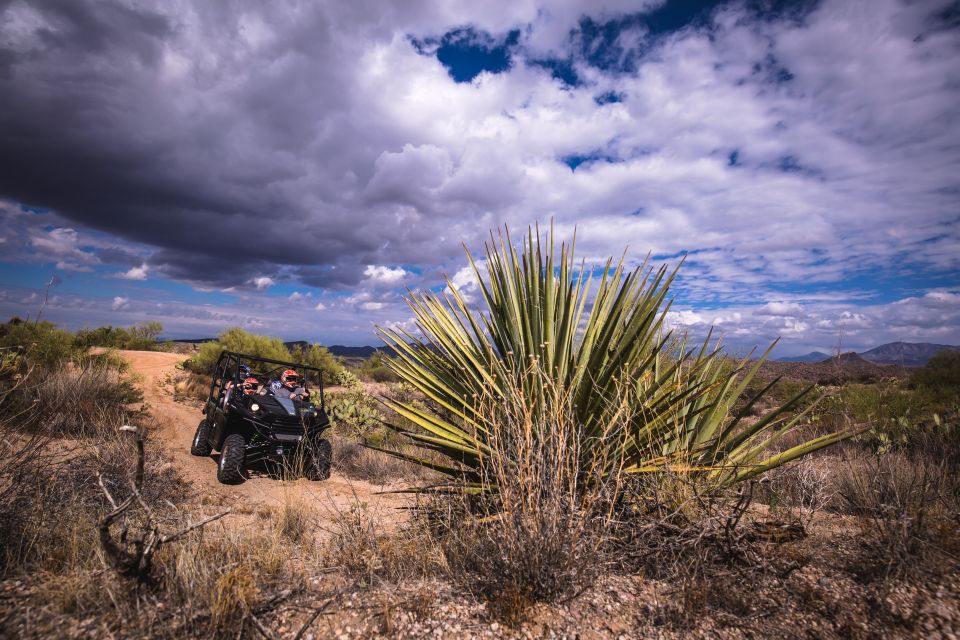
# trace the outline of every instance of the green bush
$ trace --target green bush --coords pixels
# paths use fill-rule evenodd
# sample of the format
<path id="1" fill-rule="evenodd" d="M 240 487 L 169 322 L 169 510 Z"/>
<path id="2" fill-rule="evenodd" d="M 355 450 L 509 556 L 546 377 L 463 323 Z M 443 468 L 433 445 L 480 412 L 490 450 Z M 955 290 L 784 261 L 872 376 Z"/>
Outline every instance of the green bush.
<path id="1" fill-rule="evenodd" d="M 918 370 L 911 376 L 910 384 L 919 391 L 928 393 L 935 402 L 952 402 L 955 409 L 960 397 L 960 352 L 944 351 L 936 355 L 928 361 L 926 365 Z"/>
<path id="2" fill-rule="evenodd" d="M 377 351 L 369 358 L 362 363 L 359 369 L 359 373 L 362 378 L 378 382 L 399 382 L 400 378 L 387 364 L 388 359 L 381 352 Z"/>
<path id="3" fill-rule="evenodd" d="M 185 363 L 185 367 L 192 371 L 199 373 L 212 373 L 221 352 L 225 350 L 271 359 L 286 361 L 292 360 L 291 354 L 281 339 L 253 334 L 241 328 L 231 328 L 220 334 L 217 341 L 202 344 L 199 352 Z"/>
<path id="4" fill-rule="evenodd" d="M 157 340 L 164 327 L 158 322 L 149 322 L 125 328 L 107 325 L 93 329 L 84 329 L 77 332 L 75 341 L 78 348 L 102 347 L 131 350 L 155 350 L 157 346 Z"/>
<path id="5" fill-rule="evenodd" d="M 28 365 L 36 365 L 46 368 L 55 368 L 74 358 L 80 352 L 74 342 L 73 334 L 57 327 L 52 323 L 46 321 L 38 322 L 27 322 L 18 318 L 14 318 L 0 327 L 0 347 L 21 348 L 22 361 Z"/>
<path id="6" fill-rule="evenodd" d="M 325 382 L 329 383 L 330 381 L 335 380 L 337 375 L 344 370 L 343 366 L 337 358 L 325 347 L 315 344 L 308 347 L 295 350 L 292 354 L 293 361 L 302 364 L 318 368 L 323 372 Z"/>

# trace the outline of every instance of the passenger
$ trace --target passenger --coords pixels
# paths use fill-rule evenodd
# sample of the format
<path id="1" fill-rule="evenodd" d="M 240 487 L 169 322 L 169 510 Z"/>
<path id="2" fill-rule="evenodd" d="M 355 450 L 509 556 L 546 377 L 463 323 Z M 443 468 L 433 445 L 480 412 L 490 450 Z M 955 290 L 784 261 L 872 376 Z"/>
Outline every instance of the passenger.
<path id="1" fill-rule="evenodd" d="M 242 393 L 245 395 L 253 395 L 258 393 L 260 385 L 259 381 L 254 377 L 247 377 L 241 384 Z"/>
<path id="2" fill-rule="evenodd" d="M 251 377 L 251 370 L 249 366 L 242 364 L 238 366 L 237 377 L 240 380 L 244 380 Z M 224 388 L 225 392 L 224 397 L 229 398 L 234 385 L 233 379 L 227 381 Z"/>
<path id="3" fill-rule="evenodd" d="M 296 372 L 288 369 L 282 373 L 279 380 L 272 381 L 269 386 L 270 392 L 274 395 L 302 401 L 309 398 L 309 393 L 304 386 L 299 386 L 300 378 Z"/>

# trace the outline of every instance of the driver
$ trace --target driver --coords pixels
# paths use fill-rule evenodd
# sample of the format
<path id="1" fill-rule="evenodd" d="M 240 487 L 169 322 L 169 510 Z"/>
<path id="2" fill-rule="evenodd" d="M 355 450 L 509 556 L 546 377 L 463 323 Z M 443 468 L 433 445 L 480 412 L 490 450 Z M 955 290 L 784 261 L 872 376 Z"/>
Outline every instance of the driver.
<path id="1" fill-rule="evenodd" d="M 278 380 L 272 381 L 269 386 L 270 392 L 277 396 L 281 397 L 285 396 L 297 400 L 303 400 L 309 397 L 309 393 L 304 386 L 300 386 L 301 381 L 299 375 L 293 370 L 288 369 L 283 372 Z"/>

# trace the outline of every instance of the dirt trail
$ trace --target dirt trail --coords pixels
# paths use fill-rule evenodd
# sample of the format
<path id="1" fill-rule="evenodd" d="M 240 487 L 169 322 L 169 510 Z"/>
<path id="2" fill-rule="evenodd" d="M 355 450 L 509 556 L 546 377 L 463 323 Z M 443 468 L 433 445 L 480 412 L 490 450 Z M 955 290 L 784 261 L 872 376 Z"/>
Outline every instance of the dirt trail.
<path id="1" fill-rule="evenodd" d="M 156 421 L 151 436 L 165 451 L 179 474 L 194 486 L 205 501 L 236 507 L 242 506 L 252 509 L 280 506 L 292 493 L 298 499 L 311 501 L 319 516 L 331 517 L 357 503 L 365 503 L 373 513 L 389 520 L 399 519 L 395 509 L 406 505 L 409 501 L 405 495 L 391 494 L 376 495 L 382 488 L 363 481 L 349 479 L 335 472 L 328 481 L 311 482 L 304 479 L 293 481 L 282 481 L 270 477 L 254 475 L 241 485 L 229 486 L 217 482 L 215 457 L 195 457 L 190 454 L 189 448 L 197 426 L 202 417 L 200 410 L 178 402 L 174 399 L 172 382 L 178 375 L 175 365 L 186 358 L 181 354 L 145 351 L 120 351 L 121 355 L 128 361 L 133 371 L 143 376 L 144 399 L 149 405 Z"/>

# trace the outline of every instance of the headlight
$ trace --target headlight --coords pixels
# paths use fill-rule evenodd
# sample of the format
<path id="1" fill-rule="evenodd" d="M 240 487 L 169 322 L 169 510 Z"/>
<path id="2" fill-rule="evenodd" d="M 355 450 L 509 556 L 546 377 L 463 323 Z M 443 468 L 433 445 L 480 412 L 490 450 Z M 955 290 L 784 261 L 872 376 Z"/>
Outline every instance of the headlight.
<path id="1" fill-rule="evenodd" d="M 257 403 L 253 403 L 250 407 L 251 411 L 255 412 L 259 411 L 260 408 L 258 404 Z"/>

